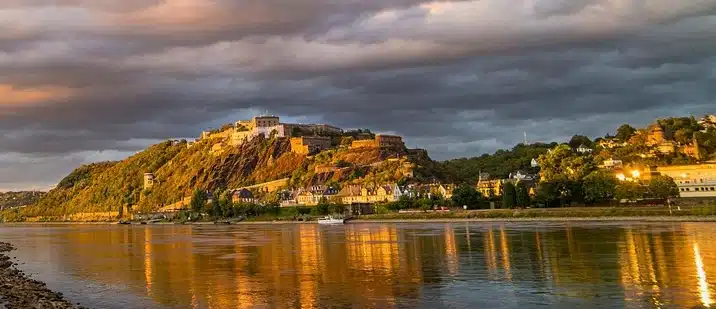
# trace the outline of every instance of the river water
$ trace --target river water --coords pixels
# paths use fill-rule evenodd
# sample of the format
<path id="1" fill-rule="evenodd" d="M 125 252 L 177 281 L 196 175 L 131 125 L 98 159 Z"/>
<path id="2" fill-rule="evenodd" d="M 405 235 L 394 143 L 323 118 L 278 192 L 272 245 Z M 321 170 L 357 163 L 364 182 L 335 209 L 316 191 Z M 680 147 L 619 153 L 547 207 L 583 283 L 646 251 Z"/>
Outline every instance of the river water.
<path id="1" fill-rule="evenodd" d="M 309 224 L 216 226 L 151 225 L 147 226 L 98 225 L 0 226 L 0 240 L 14 243 L 19 249 L 13 253 L 24 263 L 20 267 L 73 301 L 91 308 L 514 308 L 704 308 L 716 305 L 716 223 L 576 223 L 514 223 L 348 224 L 344 226 L 322 226 Z"/>

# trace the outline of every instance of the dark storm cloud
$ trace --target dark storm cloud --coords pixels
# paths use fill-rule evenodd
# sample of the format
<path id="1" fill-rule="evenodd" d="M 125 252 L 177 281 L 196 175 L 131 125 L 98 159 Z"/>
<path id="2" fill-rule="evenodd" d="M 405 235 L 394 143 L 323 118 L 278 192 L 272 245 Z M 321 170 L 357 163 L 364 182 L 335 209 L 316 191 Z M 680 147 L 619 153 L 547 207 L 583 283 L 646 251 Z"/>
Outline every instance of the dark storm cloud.
<path id="1" fill-rule="evenodd" d="M 437 159 L 474 155 L 521 142 L 525 131 L 531 141 L 569 138 L 570 134 L 604 135 L 625 121 L 641 125 L 657 117 L 678 114 L 713 112 L 716 54 L 716 0 L 684 2 L 665 0 L 557 0 L 428 2 L 419 0 L 367 1 L 228 1 L 178 0 L 84 1 L 7 0 L 0 7 L 0 55 L 0 177 L 0 190 L 52 183 L 79 163 L 119 158 L 164 138 L 198 136 L 199 130 L 264 110 L 284 116 L 331 123 L 349 128 L 367 128 L 404 135 L 411 146 L 428 148 Z"/>

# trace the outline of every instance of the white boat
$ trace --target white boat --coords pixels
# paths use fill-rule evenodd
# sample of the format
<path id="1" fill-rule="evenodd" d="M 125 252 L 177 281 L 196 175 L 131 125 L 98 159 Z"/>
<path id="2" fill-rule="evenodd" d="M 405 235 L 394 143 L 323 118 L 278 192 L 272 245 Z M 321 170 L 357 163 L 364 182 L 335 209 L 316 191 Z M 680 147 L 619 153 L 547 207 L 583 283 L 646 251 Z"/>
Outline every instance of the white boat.
<path id="1" fill-rule="evenodd" d="M 343 224 L 345 223 L 345 219 L 343 218 L 336 218 L 329 216 L 326 217 L 318 219 L 318 223 L 321 224 Z"/>

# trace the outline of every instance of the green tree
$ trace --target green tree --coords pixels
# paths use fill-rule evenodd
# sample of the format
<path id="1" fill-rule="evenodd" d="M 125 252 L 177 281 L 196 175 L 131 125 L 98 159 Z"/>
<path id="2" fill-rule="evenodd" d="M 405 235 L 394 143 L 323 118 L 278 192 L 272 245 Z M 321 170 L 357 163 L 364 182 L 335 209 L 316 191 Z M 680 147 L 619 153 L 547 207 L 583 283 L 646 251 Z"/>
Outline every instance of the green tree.
<path id="1" fill-rule="evenodd" d="M 536 201 L 540 204 L 545 207 L 549 207 L 556 206 L 561 197 L 560 190 L 560 182 L 556 181 L 544 181 L 539 183 L 536 192 Z"/>
<path id="2" fill-rule="evenodd" d="M 416 203 L 419 209 L 424 211 L 432 209 L 434 201 L 432 199 L 422 198 L 423 199 L 419 199 Z"/>
<path id="3" fill-rule="evenodd" d="M 455 189 L 453 193 L 452 199 L 456 206 L 462 207 L 463 206 L 468 206 L 468 208 L 472 209 L 480 207 L 482 203 L 482 197 L 479 191 L 471 186 L 467 185 L 462 185 Z"/>
<path id="4" fill-rule="evenodd" d="M 616 138 L 622 141 L 627 141 L 636 133 L 636 129 L 631 126 L 627 124 L 623 124 L 617 129 L 616 134 Z"/>
<path id="5" fill-rule="evenodd" d="M 519 181 L 515 187 L 516 195 L 516 205 L 522 207 L 526 207 L 531 205 L 531 199 L 529 195 L 529 190 L 523 181 Z"/>
<path id="6" fill-rule="evenodd" d="M 541 168 L 540 173 L 542 181 L 559 181 L 564 180 L 581 181 L 581 179 L 596 169 L 592 156 L 583 156 L 575 154 L 568 145 L 559 145 L 549 153 L 539 156 L 538 161 Z"/>
<path id="7" fill-rule="evenodd" d="M 228 190 L 221 193 L 217 202 L 213 204 L 211 215 L 217 217 L 224 216 L 228 218 L 231 214 L 229 210 L 233 207 L 231 198 L 231 194 Z"/>
<path id="8" fill-rule="evenodd" d="M 568 144 L 572 148 L 577 148 L 582 145 L 589 147 L 593 147 L 593 143 L 589 137 L 582 135 L 574 135 L 570 140 Z"/>
<path id="9" fill-rule="evenodd" d="M 330 204 L 328 208 L 328 212 L 331 214 L 341 214 L 341 215 L 345 213 L 345 209 L 346 209 L 345 205 L 341 204 L 333 203 L 334 204 Z"/>
<path id="10" fill-rule="evenodd" d="M 502 202 L 502 208 L 511 209 L 512 207 L 513 209 L 516 204 L 516 191 L 515 186 L 510 182 L 506 182 L 503 187 Z"/>
<path id="11" fill-rule="evenodd" d="M 635 201 L 644 198 L 646 192 L 646 188 L 640 182 L 626 181 L 620 181 L 616 187 L 615 192 L 615 197 L 620 200 Z"/>
<path id="12" fill-rule="evenodd" d="M 650 196 L 663 199 L 677 197 L 679 196 L 679 191 L 677 186 L 672 177 L 664 175 L 653 176 L 649 183 L 649 192 Z"/>
<path id="13" fill-rule="evenodd" d="M 614 197 L 618 181 L 611 173 L 604 171 L 594 171 L 585 177 L 582 184 L 582 188 L 586 202 L 591 204 L 599 201 L 610 200 Z"/>
<path id="14" fill-rule="evenodd" d="M 194 212 L 201 212 L 204 208 L 206 204 L 208 198 L 207 194 L 204 190 L 198 189 L 196 189 L 193 194 L 192 197 L 190 204 L 190 209 Z"/>
<path id="15" fill-rule="evenodd" d="M 328 201 L 324 196 L 313 209 L 313 213 L 316 215 L 325 215 L 329 214 L 330 208 L 329 210 L 330 205 Z"/>

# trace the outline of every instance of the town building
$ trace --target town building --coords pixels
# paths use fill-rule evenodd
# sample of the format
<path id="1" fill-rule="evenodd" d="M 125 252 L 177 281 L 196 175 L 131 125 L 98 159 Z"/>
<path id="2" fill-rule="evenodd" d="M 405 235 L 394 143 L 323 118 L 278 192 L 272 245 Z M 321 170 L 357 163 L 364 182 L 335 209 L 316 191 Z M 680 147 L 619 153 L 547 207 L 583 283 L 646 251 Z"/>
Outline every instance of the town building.
<path id="1" fill-rule="evenodd" d="M 621 160 L 616 160 L 612 158 L 603 161 L 603 167 L 609 169 L 623 168 L 623 161 Z"/>
<path id="2" fill-rule="evenodd" d="M 606 138 L 599 140 L 597 143 L 598 146 L 604 149 L 611 149 L 624 146 L 628 143 L 621 141 L 619 141 L 613 138 Z"/>
<path id="3" fill-rule="evenodd" d="M 672 166 L 663 166 L 655 168 L 659 174 L 668 176 L 673 178 L 679 188 L 680 196 L 685 198 L 692 197 L 716 197 L 716 164 L 712 163 L 705 164 L 684 165 Z"/>
<path id="4" fill-rule="evenodd" d="M 241 203 L 252 203 L 256 202 L 256 200 L 253 194 L 249 189 L 243 188 L 234 191 L 231 196 L 232 202 L 236 204 Z"/>
<path id="5" fill-rule="evenodd" d="M 295 153 L 300 154 L 307 155 L 316 153 L 331 148 L 331 138 L 322 136 L 304 136 L 302 137 L 294 137 L 290 139 L 291 147 L 291 151 Z"/>
<path id="6" fill-rule="evenodd" d="M 451 199 L 453 195 L 454 189 L 457 187 L 453 184 L 441 184 L 438 188 L 438 192 L 441 197 L 445 199 Z"/>
<path id="7" fill-rule="evenodd" d="M 318 186 L 314 186 L 300 190 L 299 191 L 296 196 L 296 203 L 300 205 L 309 206 L 316 206 L 324 199 L 327 201 L 332 201 L 334 196 L 339 192 L 336 188 L 323 185 Z"/>
<path id="8" fill-rule="evenodd" d="M 393 202 L 399 200 L 401 196 L 405 195 L 405 193 L 398 185 L 392 184 L 394 185 L 386 185 L 373 187 L 369 187 L 358 185 L 349 185 L 344 187 L 336 196 L 337 200 L 344 204 L 371 204 L 385 202 Z"/>
<path id="9" fill-rule="evenodd" d="M 593 151 L 594 150 L 590 148 L 583 144 L 576 148 L 576 150 L 577 152 L 583 154 L 592 153 Z"/>
<path id="10" fill-rule="evenodd" d="M 539 164 L 537 160 L 533 158 L 531 161 L 530 165 L 532 168 L 536 168 L 539 167 Z"/>
<path id="11" fill-rule="evenodd" d="M 537 175 L 527 173 L 523 171 L 519 170 L 513 173 L 510 173 L 509 178 L 509 179 L 517 181 L 536 181 L 538 177 L 537 176 Z"/>
<path id="12" fill-rule="evenodd" d="M 502 195 L 502 191 L 504 183 L 502 179 L 495 179 L 491 180 L 487 179 L 483 179 L 479 179 L 476 187 L 483 197 L 489 198 L 492 197 L 498 197 Z"/>

